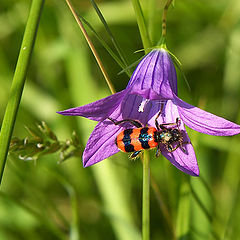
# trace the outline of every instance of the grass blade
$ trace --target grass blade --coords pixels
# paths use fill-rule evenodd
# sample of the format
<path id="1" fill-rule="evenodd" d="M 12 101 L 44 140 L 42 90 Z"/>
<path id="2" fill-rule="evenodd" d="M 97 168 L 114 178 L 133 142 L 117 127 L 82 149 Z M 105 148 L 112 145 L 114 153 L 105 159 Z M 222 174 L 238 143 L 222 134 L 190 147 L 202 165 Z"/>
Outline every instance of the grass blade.
<path id="1" fill-rule="evenodd" d="M 104 40 L 94 29 L 91 25 L 84 17 L 80 16 L 79 17 L 88 27 L 93 33 L 94 35 L 102 45 L 113 58 L 118 64 L 122 69 L 126 69 L 126 66 L 120 58 L 119 60 L 119 57 L 115 54 L 111 48 Z M 131 76 L 131 72 L 129 71 L 123 71 L 126 72 L 129 77 Z"/>
<path id="2" fill-rule="evenodd" d="M 27 23 L 22 43 L 13 80 L 11 89 L 8 103 L 4 117 L 1 130 L 0 137 L 0 183 L 1 183 L 9 147 L 10 141 L 15 123 L 19 105 L 21 100 L 22 93 L 24 86 L 27 73 L 34 45 L 38 28 L 38 26 L 42 10 L 44 4 L 44 0 L 33 0 L 32 3 Z"/>
<path id="3" fill-rule="evenodd" d="M 151 43 L 147 29 L 145 21 L 142 10 L 139 0 L 132 0 L 132 4 L 134 8 L 135 14 L 136 16 L 139 29 L 143 44 L 144 50 L 145 48 L 145 53 L 148 53 L 149 51 L 150 46 L 151 48 Z"/>
<path id="4" fill-rule="evenodd" d="M 128 65 L 127 61 L 122 52 L 119 46 L 110 29 L 108 26 L 108 25 L 96 3 L 94 0 L 91 0 L 91 2 L 96 12 L 104 26 L 106 30 L 109 35 L 112 42 L 120 57 L 126 68 L 127 64 Z"/>

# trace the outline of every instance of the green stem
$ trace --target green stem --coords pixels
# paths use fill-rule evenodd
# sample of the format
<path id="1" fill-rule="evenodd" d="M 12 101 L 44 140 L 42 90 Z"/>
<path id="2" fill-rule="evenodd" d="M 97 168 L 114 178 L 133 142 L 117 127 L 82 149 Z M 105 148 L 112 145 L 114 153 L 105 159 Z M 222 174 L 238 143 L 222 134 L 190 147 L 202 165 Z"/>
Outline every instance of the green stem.
<path id="1" fill-rule="evenodd" d="M 42 9 L 44 4 L 44 0 L 33 0 L 32 3 L 24 35 L 19 55 L 10 93 L 9 99 L 3 121 L 0 136 L 0 185 L 2 179 L 5 165 L 8 151 L 11 138 L 20 102 L 23 89 L 25 82 L 26 76 L 30 61 L 36 37 L 37 31 Z"/>
<path id="2" fill-rule="evenodd" d="M 111 92 L 112 94 L 116 93 L 116 91 L 109 77 L 97 52 L 93 44 L 84 27 L 82 22 L 78 16 L 70 0 L 65 0 L 76 21 L 84 36 L 94 56 L 101 71 Z"/>
<path id="3" fill-rule="evenodd" d="M 142 208 L 142 239 L 145 240 L 149 240 L 150 238 L 150 171 L 149 158 L 149 154 L 146 150 L 143 157 L 143 189 Z"/>
<path id="4" fill-rule="evenodd" d="M 160 40 L 160 44 L 166 44 L 166 31 L 167 27 L 166 23 L 167 19 L 167 15 L 168 9 L 171 4 L 173 0 L 168 0 L 165 6 L 163 11 L 162 22 L 162 35 Z"/>
<path id="5" fill-rule="evenodd" d="M 150 51 L 151 43 L 149 36 L 149 34 L 147 30 L 145 21 L 142 10 L 139 0 L 132 0 L 132 4 L 134 8 L 135 13 L 138 25 L 141 37 L 143 44 L 144 50 L 145 48 L 145 53 L 148 53 Z"/>
<path id="6" fill-rule="evenodd" d="M 154 42 L 156 30 L 155 32 L 155 17 L 157 13 L 156 2 L 156 0 L 149 0 L 148 3 L 148 17 L 149 15 L 148 20 L 149 18 L 148 23 L 148 27 L 149 37 L 151 42 Z"/>
<path id="7" fill-rule="evenodd" d="M 91 2 L 96 12 L 104 26 L 106 30 L 109 35 L 112 42 L 120 57 L 122 61 L 125 66 L 125 68 L 129 65 L 122 52 L 120 47 L 119 46 L 110 29 L 108 26 L 108 25 L 103 15 L 97 5 L 95 1 L 96 0 L 91 0 Z"/>

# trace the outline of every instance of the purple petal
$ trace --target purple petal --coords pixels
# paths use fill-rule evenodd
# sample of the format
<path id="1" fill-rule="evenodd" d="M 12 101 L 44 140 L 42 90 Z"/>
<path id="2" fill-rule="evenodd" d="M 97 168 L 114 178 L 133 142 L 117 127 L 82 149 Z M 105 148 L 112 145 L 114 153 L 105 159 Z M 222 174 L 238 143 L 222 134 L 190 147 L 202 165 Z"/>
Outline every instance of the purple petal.
<path id="1" fill-rule="evenodd" d="M 131 92 L 129 93 L 136 95 L 142 96 L 143 98 L 152 100 L 167 99 L 169 96 L 169 91 L 164 91 L 163 89 L 162 94 L 160 97 L 154 90 L 150 89 L 137 89 L 137 87 L 133 87 L 132 89 L 131 87 Z"/>
<path id="2" fill-rule="evenodd" d="M 147 71 L 149 63 L 150 63 L 152 58 L 153 58 L 154 55 L 156 55 L 156 51 L 152 51 L 144 57 L 137 66 L 133 74 L 132 75 L 130 80 L 127 86 L 127 88 L 134 84 L 136 80 L 141 79 L 143 79 L 145 75 L 146 70 Z"/>
<path id="3" fill-rule="evenodd" d="M 183 148 L 187 151 L 185 153 L 180 147 L 176 149 L 176 150 L 172 152 L 168 152 L 164 146 L 161 149 L 163 156 L 164 156 L 176 167 L 182 171 L 193 176 L 198 176 L 199 174 L 199 169 L 197 161 L 194 150 L 186 131 L 183 123 L 181 120 L 179 128 L 182 131 L 183 135 L 183 142 L 188 142 L 187 144 L 183 144 Z M 162 118 L 164 123 L 174 123 L 176 122 L 176 118 L 179 118 L 179 114 L 177 106 L 170 100 L 168 101 L 167 101 L 164 107 L 163 114 Z M 163 122 L 158 122 L 161 123 Z"/>
<path id="4" fill-rule="evenodd" d="M 138 120 L 144 125 L 146 125 L 149 119 L 150 118 L 157 113 L 151 111 L 152 107 L 152 102 L 154 101 L 149 101 L 149 99 L 146 99 L 141 96 L 137 95 L 129 94 L 124 99 L 121 105 L 121 109 L 120 110 L 122 116 L 121 117 L 119 120 L 126 119 L 133 119 Z M 142 107 L 143 111 L 140 110 Z"/>
<path id="5" fill-rule="evenodd" d="M 187 143 L 189 144 L 183 144 L 183 147 L 186 151 L 186 153 L 183 152 L 180 148 L 180 147 L 171 153 L 165 150 L 162 150 L 162 152 L 163 156 L 167 158 L 172 164 L 180 170 L 184 172 L 193 176 L 199 176 L 199 169 L 196 158 L 195 154 L 194 149 L 191 143 Z M 184 137 L 184 141 L 186 141 L 189 139 L 187 135 Z"/>
<path id="6" fill-rule="evenodd" d="M 100 121 L 107 118 L 115 109 L 120 103 L 125 95 L 126 95 L 128 91 L 124 90 L 122 91 L 114 94 L 107 97 L 86 105 L 74 108 L 68 109 L 64 111 L 56 112 L 63 115 L 78 116 L 80 116 L 88 118 L 92 120 L 99 121 Z"/>
<path id="7" fill-rule="evenodd" d="M 186 125 L 196 131 L 207 134 L 211 135 L 220 136 L 228 136 L 235 135 L 240 133 L 240 125 L 238 125 L 232 122 L 220 117 L 193 106 L 187 103 L 176 97 L 175 96 L 175 101 L 178 106 L 179 113 L 181 118 Z"/>
<path id="8" fill-rule="evenodd" d="M 128 84 L 127 88 L 131 88 L 131 93 L 139 94 L 146 98 L 152 99 L 169 99 L 173 98 L 172 90 L 177 95 L 177 80 L 176 71 L 174 65 L 170 56 L 167 51 L 163 49 L 155 50 L 151 52 L 140 62 Z"/>
<path id="9" fill-rule="evenodd" d="M 118 152 L 119 150 L 116 146 L 114 142 L 116 137 L 120 132 L 122 129 L 118 127 L 117 127 L 108 120 L 104 120 L 106 121 L 100 122 L 98 123 L 88 140 L 86 147 L 83 153 L 83 166 L 86 167 L 90 166 L 103 160 Z"/>

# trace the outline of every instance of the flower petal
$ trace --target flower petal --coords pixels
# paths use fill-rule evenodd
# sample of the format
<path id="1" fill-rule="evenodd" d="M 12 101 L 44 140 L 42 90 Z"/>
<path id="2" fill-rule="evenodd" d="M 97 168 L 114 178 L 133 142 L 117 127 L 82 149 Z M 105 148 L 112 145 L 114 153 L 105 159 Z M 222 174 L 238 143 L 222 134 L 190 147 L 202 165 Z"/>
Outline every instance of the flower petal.
<path id="1" fill-rule="evenodd" d="M 114 94 L 107 97 L 80 107 L 73 108 L 58 112 L 56 112 L 63 115 L 76 116 L 80 116 L 88 118 L 92 120 L 99 121 L 106 119 L 115 109 L 120 103 L 125 95 L 127 94 L 128 90 L 124 90 L 122 91 Z"/>
<path id="2" fill-rule="evenodd" d="M 183 146 L 186 151 L 186 153 L 183 152 L 180 148 L 180 147 L 171 153 L 165 150 L 166 151 L 162 150 L 162 152 L 163 156 L 167 158 L 172 164 L 180 170 L 184 172 L 193 176 L 199 176 L 199 170 L 195 154 L 192 144 L 184 144 L 184 146 Z"/>
<path id="3" fill-rule="evenodd" d="M 179 147 L 175 150 L 172 152 L 168 152 L 164 146 L 161 147 L 162 154 L 176 167 L 182 171 L 193 176 L 198 176 L 199 174 L 199 170 L 197 161 L 193 147 L 187 134 L 186 130 L 182 121 L 181 120 L 179 128 L 182 132 L 183 136 L 183 143 L 184 141 L 183 148 L 184 148 L 186 152 L 185 152 Z M 167 101 L 164 107 L 162 117 L 162 122 L 159 121 L 159 123 L 174 123 L 176 122 L 176 118 L 179 118 L 179 114 L 177 106 L 170 100 L 168 101 Z"/>
<path id="4" fill-rule="evenodd" d="M 140 62 L 131 78 L 127 87 L 132 89 L 130 93 L 137 93 L 143 96 L 143 97 L 151 99 L 151 100 L 156 99 L 156 95 L 158 95 L 158 99 L 169 99 L 173 98 L 172 90 L 177 95 L 177 80 L 176 71 L 174 65 L 170 56 L 166 50 L 162 49 L 158 49 L 151 52 Z M 146 97 L 146 91 L 150 92 L 149 93 L 150 97 Z"/>
<path id="5" fill-rule="evenodd" d="M 86 147 L 83 153 L 83 166 L 86 167 L 90 166 L 103 160 L 118 152 L 119 150 L 115 144 L 114 142 L 116 137 L 120 132 L 122 129 L 118 127 L 113 124 L 108 120 L 104 120 L 106 121 L 100 122 L 98 123 L 88 140 Z"/>
<path id="6" fill-rule="evenodd" d="M 223 118 L 222 118 L 198 108 L 187 103 L 175 96 L 174 100 L 178 106 L 179 113 L 181 118 L 186 125 L 196 131 L 207 134 L 211 135 L 220 136 L 228 136 L 235 135 L 240 133 L 240 125 L 234 123 Z"/>
<path id="7" fill-rule="evenodd" d="M 125 119 L 132 119 L 140 121 L 144 126 L 147 124 L 149 117 L 150 119 L 153 115 L 152 110 L 150 113 L 150 111 L 152 107 L 152 102 L 154 101 L 148 101 L 150 100 L 144 98 L 141 96 L 132 94 L 128 94 L 124 99 L 122 102 L 120 111 L 121 115 L 122 115 L 120 120 Z"/>

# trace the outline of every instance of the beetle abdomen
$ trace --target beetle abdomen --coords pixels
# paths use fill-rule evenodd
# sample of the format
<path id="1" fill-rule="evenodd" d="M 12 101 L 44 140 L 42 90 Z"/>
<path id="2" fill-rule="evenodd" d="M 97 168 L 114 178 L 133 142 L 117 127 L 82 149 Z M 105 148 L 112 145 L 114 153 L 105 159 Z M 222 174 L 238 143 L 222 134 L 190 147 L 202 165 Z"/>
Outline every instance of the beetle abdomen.
<path id="1" fill-rule="evenodd" d="M 144 128 L 127 129 L 121 132 L 117 137 L 115 142 L 118 148 L 123 151 L 126 152 L 132 152 L 141 150 L 146 149 L 153 148 L 157 146 L 157 143 L 154 138 L 154 134 L 157 130 L 153 127 L 142 127 Z"/>

